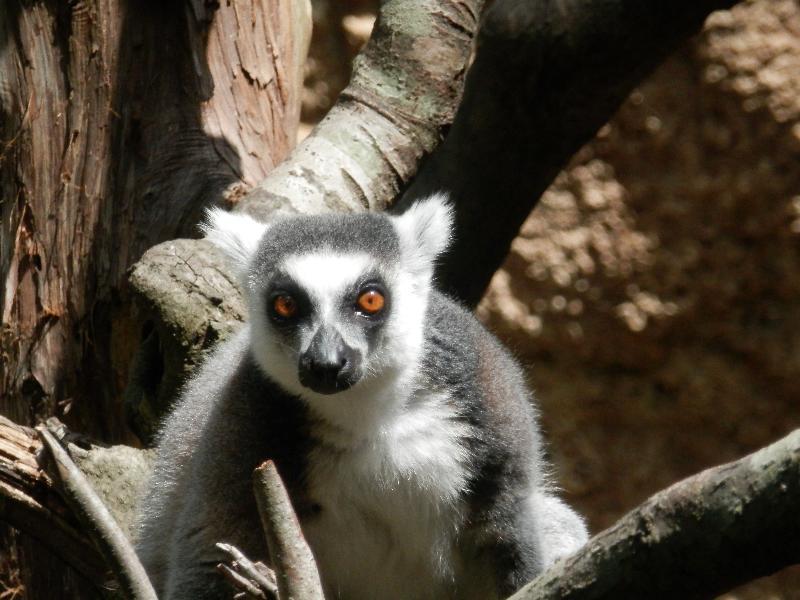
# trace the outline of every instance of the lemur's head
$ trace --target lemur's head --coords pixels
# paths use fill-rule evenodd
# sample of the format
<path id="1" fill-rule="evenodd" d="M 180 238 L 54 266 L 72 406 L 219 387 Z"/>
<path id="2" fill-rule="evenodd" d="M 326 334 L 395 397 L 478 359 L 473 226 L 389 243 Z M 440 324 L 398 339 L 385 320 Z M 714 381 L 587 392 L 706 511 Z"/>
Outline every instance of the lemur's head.
<path id="1" fill-rule="evenodd" d="M 281 217 L 267 226 L 246 216 L 213 209 L 204 228 L 208 238 L 224 251 L 233 264 L 248 301 L 253 355 L 264 372 L 288 391 L 312 400 L 320 400 L 322 395 L 339 394 L 347 396 L 375 381 L 397 376 L 418 364 L 423 338 L 423 329 L 435 258 L 448 246 L 452 222 L 451 209 L 443 196 L 438 195 L 417 203 L 399 217 L 380 213 L 338 214 Z"/>

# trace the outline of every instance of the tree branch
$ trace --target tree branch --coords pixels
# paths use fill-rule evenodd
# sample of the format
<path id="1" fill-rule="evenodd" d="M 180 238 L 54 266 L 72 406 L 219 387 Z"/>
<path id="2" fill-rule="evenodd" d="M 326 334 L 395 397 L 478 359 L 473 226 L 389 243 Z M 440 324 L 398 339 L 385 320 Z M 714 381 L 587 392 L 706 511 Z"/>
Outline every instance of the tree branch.
<path id="1" fill-rule="evenodd" d="M 799 428 L 783 439 L 735 462 L 709 469 L 659 492 L 608 529 L 591 539 L 576 555 L 561 561 L 513 596 L 511 600 L 585 600 L 606 598 L 697 599 L 714 597 L 738 585 L 800 562 L 800 432 Z"/>
<path id="2" fill-rule="evenodd" d="M 101 551 L 126 596 L 134 600 L 157 600 L 155 592 L 144 569 L 130 543 L 103 502 L 66 451 L 46 427 L 39 425 L 38 430 L 44 443 L 51 455 L 67 501 L 73 512 L 83 522 L 84 526 Z"/>
<path id="3" fill-rule="evenodd" d="M 216 547 L 229 556 L 228 563 L 220 563 L 217 567 L 234 587 L 244 592 L 246 597 L 257 598 L 268 598 L 274 600 L 279 600 L 276 576 L 273 571 L 261 563 L 254 563 L 237 548 L 232 545 L 224 543 L 217 543 Z"/>
<path id="4" fill-rule="evenodd" d="M 45 470 L 48 458 L 35 429 L 15 424 L 0 415 L 0 520 L 35 538 L 98 589 L 103 588 L 108 580 L 109 572 L 103 557 L 86 534 L 86 529 L 77 518 L 76 512 L 66 504 L 52 477 Z M 102 500 L 127 533 L 136 499 L 149 471 L 148 452 L 122 446 L 102 447 L 81 442 L 83 448 L 73 443 L 79 438 L 61 424 L 56 435 L 67 447 L 69 452 Z"/>
<path id="5" fill-rule="evenodd" d="M 98 587 L 107 578 L 107 571 L 103 560 L 60 497 L 56 494 L 53 481 L 40 467 L 38 458 L 42 452 L 42 446 L 33 429 L 17 425 L 4 417 L 0 416 L 0 520 L 37 539 L 89 581 Z"/>
<path id="6" fill-rule="evenodd" d="M 654 496 L 594 538 L 574 556 L 559 562 L 512 597 L 517 600 L 620 598 L 710 598 L 747 581 L 800 562 L 800 429 L 783 439 L 740 460 L 707 470 L 676 484 Z M 37 457 L 42 448 L 30 429 L 17 426 L 0 416 L 0 518 L 44 542 L 63 559 L 96 584 L 104 581 L 106 572 L 98 553 L 73 524 L 71 514 L 53 493 L 51 480 L 39 470 Z M 259 500 L 268 512 L 261 518 L 289 529 L 281 538 L 303 542 L 285 492 L 275 488 L 274 473 L 266 475 L 269 498 Z M 315 573 L 315 567 L 302 566 L 294 557 L 303 553 L 278 540 L 276 561 L 286 561 L 304 573 Z M 253 581 L 259 580 L 245 568 L 240 573 Z"/>
<path id="7" fill-rule="evenodd" d="M 388 0 L 383 2 L 370 40 L 355 62 L 352 79 L 330 112 L 303 143 L 239 203 L 240 209 L 266 221 L 275 210 L 313 213 L 333 211 L 383 210 L 416 175 L 419 162 L 436 147 L 453 118 L 461 95 L 466 67 L 484 0 L 418 0 L 414 2 Z"/>
<path id="8" fill-rule="evenodd" d="M 524 219 L 565 164 L 612 116 L 634 87 L 683 42 L 698 31 L 710 12 L 736 4 L 734 0 L 681 0 L 672 2 L 633 0 L 565 0 L 553 1 L 497 0 L 487 11 L 478 36 L 476 58 L 468 74 L 463 99 L 447 139 L 426 164 L 400 203 L 402 207 L 434 191 L 449 190 L 456 204 L 456 240 L 437 275 L 445 289 L 472 305 L 477 304 L 492 276 L 502 262 Z"/>
<path id="9" fill-rule="evenodd" d="M 319 574 L 314 557 L 304 538 L 287 491 L 272 461 L 268 461 L 254 470 L 254 491 L 262 524 L 266 537 L 271 563 L 276 576 L 280 600 L 300 599 L 305 600 L 324 600 Z"/>
<path id="10" fill-rule="evenodd" d="M 157 245 L 146 252 L 140 261 L 132 267 L 129 278 L 135 312 L 146 334 L 137 351 L 125 396 L 126 409 L 138 435 L 147 444 L 153 439 L 160 415 L 169 406 L 189 372 L 215 343 L 226 337 L 244 320 L 245 306 L 240 293 L 221 254 L 207 241 L 182 239 Z"/>

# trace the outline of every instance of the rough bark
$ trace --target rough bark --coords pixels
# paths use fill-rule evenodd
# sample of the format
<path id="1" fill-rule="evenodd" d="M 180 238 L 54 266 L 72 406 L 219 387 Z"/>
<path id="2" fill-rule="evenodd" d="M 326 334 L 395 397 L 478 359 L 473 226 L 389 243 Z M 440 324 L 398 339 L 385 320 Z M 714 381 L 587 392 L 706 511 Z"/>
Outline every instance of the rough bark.
<path id="1" fill-rule="evenodd" d="M 567 600 L 612 598 L 699 599 L 714 597 L 740 584 L 800 562 L 800 429 L 792 434 L 738 461 L 710 469 L 677 483 L 652 497 L 608 529 L 594 537 L 576 555 L 561 561 L 513 596 L 512 600 Z"/>
<path id="2" fill-rule="evenodd" d="M 37 430 L 48 453 L 49 462 L 63 492 L 64 499 L 71 510 L 78 518 L 109 566 L 124 596 L 132 600 L 158 600 L 153 587 L 127 536 L 120 527 L 103 501 L 95 491 L 89 481 L 51 431 L 49 426 L 37 426 Z"/>
<path id="3" fill-rule="evenodd" d="M 30 3 L 14 0 L 0 4 L 0 209 L 2 232 L 0 247 L 0 297 L 3 359 L 0 363 L 0 411 L 19 421 L 32 422 L 70 404 L 72 422 L 104 439 L 125 439 L 125 428 L 119 398 L 138 331 L 118 310 L 128 267 L 156 242 L 192 234 L 203 207 L 242 186 L 255 184 L 282 159 L 294 142 L 299 111 L 300 72 L 310 19 L 294 14 L 307 4 L 293 0 L 222 3 L 217 10 L 205 2 L 154 3 L 143 10 L 125 0 L 68 3 L 49 1 Z"/>
<path id="4" fill-rule="evenodd" d="M 77 520 L 57 493 L 52 478 L 41 468 L 42 446 L 41 442 L 33 429 L 16 424 L 0 416 L 0 520 L 17 528 L 41 542 L 55 555 L 75 569 L 79 574 L 94 585 L 99 585 L 106 579 L 106 568 L 100 555 L 82 531 Z"/>
<path id="5" fill-rule="evenodd" d="M 710 11 L 735 5 L 733 0 L 663 2 L 574 0 L 531 2 L 520 0 L 497 0 L 487 11 L 478 36 L 475 60 L 468 75 L 463 99 L 447 139 L 422 170 L 399 204 L 404 206 L 424 195 L 440 190 L 449 190 L 457 206 L 455 242 L 437 273 L 441 286 L 471 305 L 475 305 L 508 252 L 509 246 L 533 206 L 572 156 L 607 122 L 637 83 L 689 37 L 699 30 Z"/>

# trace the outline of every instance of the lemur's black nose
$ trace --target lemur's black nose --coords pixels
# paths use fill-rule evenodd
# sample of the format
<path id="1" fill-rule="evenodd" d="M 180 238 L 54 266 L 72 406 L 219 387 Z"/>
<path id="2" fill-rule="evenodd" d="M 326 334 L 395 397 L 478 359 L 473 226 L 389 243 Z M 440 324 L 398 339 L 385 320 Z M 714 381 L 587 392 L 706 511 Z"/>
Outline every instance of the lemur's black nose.
<path id="1" fill-rule="evenodd" d="M 357 356 L 353 349 L 346 345 L 340 335 L 326 331 L 321 331 L 316 334 L 307 350 L 299 358 L 299 379 L 301 384 L 316 392 L 324 394 L 332 394 L 349 388 L 357 381 L 356 368 Z"/>
<path id="2" fill-rule="evenodd" d="M 305 355 L 301 358 L 300 367 L 300 379 L 303 385 L 321 393 L 334 393 L 340 389 L 339 382 L 339 376 L 346 367 L 346 361 L 343 357 L 335 361 L 330 361 L 326 360 L 318 361 Z"/>

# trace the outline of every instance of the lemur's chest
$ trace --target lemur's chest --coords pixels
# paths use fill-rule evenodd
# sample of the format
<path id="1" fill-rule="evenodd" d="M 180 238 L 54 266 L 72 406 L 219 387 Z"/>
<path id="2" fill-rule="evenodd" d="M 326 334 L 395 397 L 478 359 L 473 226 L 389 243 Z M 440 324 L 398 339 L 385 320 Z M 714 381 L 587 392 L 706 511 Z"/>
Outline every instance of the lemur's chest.
<path id="1" fill-rule="evenodd" d="M 303 523 L 304 530 L 317 558 L 325 585 L 335 598 L 407 598 L 448 597 L 455 567 L 455 539 L 465 515 L 464 494 L 469 476 L 465 443 L 468 428 L 442 402 L 428 402 L 398 416 L 369 442 L 346 449 L 321 446 L 309 462 L 315 466 L 308 474 L 308 493 L 322 509 Z"/>

